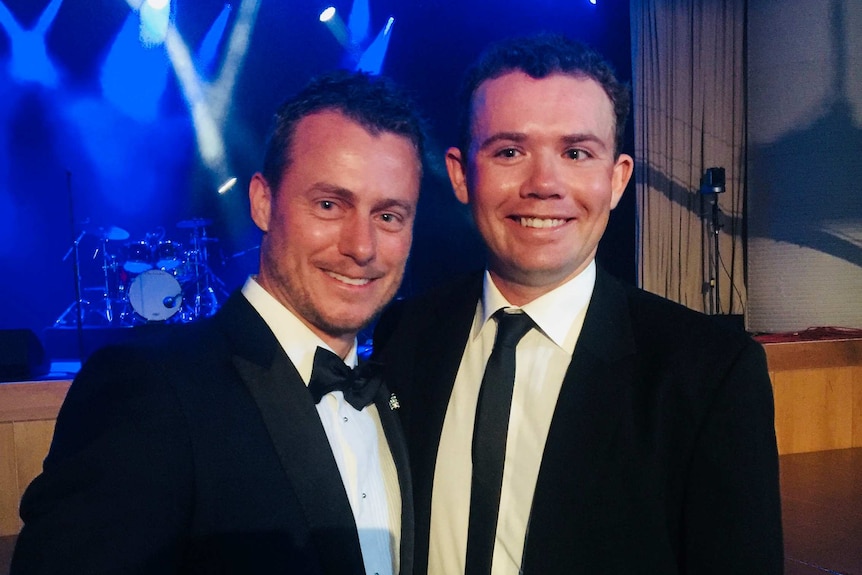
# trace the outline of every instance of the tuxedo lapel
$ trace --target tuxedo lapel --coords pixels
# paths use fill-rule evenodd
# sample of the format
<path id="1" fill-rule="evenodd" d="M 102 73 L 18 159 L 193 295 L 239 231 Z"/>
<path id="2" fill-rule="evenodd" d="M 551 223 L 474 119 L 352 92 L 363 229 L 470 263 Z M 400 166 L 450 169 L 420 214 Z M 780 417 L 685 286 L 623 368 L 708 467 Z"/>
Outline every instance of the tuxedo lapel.
<path id="1" fill-rule="evenodd" d="M 259 409 L 283 468 L 306 517 L 313 542 L 325 573 L 354 573 L 363 571 L 361 551 L 354 519 L 328 440 L 306 386 L 264 322 L 241 295 L 228 300 L 221 312 L 227 322 L 236 352 L 232 361 Z"/>
<path id="2" fill-rule="evenodd" d="M 397 377 L 409 379 L 410 396 L 405 399 L 403 408 L 410 446 L 416 524 L 414 572 L 424 573 L 427 567 L 433 480 L 440 437 L 450 397 L 481 293 L 482 275 L 477 275 L 468 282 L 458 285 L 456 289 L 434 300 L 444 305 L 424 308 L 409 317 L 422 318 L 415 326 L 419 331 L 414 348 L 409 350 L 413 365 L 404 365 L 405 374 Z"/>
<path id="3" fill-rule="evenodd" d="M 600 270 L 595 289 L 576 348 L 562 385 L 544 450 L 531 513 L 523 565 L 534 570 L 547 558 L 559 555 L 552 547 L 560 538 L 551 534 L 575 535 L 572 524 L 587 530 L 590 526 L 580 523 L 588 515 L 584 509 L 597 500 L 592 494 L 601 487 L 599 479 L 614 475 L 613 462 L 619 458 L 612 452 L 616 447 L 621 417 L 631 403 L 633 372 L 631 357 L 635 350 L 628 314 L 627 298 L 621 286 Z"/>
<path id="4" fill-rule="evenodd" d="M 390 403 L 390 393 L 383 383 L 379 389 L 375 402 L 383 429 L 395 464 L 400 488 L 402 508 L 401 513 L 401 528 L 400 569 L 401 573 L 412 573 L 414 550 L 414 527 L 413 492 L 407 447 L 404 434 L 393 407 Z"/>
<path id="5" fill-rule="evenodd" d="M 481 296 L 482 276 L 470 277 L 469 282 L 460 284 L 447 296 L 435 299 L 446 307 L 424 310 L 431 323 L 423 327 L 420 342 L 414 351 L 415 356 L 414 381 L 411 386 L 414 391 L 409 407 L 411 416 L 411 439 L 416 456 L 411 463 L 417 467 L 413 477 L 427 480 L 429 506 L 431 483 L 439 441 L 448 404 L 473 321 L 477 304 Z"/>

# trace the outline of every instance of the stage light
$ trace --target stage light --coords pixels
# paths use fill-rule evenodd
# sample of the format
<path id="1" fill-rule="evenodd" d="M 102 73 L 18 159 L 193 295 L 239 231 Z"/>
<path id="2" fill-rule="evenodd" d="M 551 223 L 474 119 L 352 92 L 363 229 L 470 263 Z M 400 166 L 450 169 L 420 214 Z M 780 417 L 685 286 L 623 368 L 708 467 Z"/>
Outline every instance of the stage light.
<path id="1" fill-rule="evenodd" d="M 705 170 L 700 183 L 700 194 L 710 194 L 725 193 L 725 169 L 722 167 L 712 167 Z"/>
<path id="2" fill-rule="evenodd" d="M 144 45 L 149 46 L 163 44 L 171 18 L 171 4 L 170 0 L 148 0 L 142 4 L 139 12 L 140 18 L 140 40 Z"/>
<path id="3" fill-rule="evenodd" d="M 326 23 L 330 21 L 336 14 L 336 8 L 332 6 L 329 6 L 321 12 L 319 18 L 320 22 Z"/>
<path id="4" fill-rule="evenodd" d="M 218 189 L 218 195 L 222 195 L 226 193 L 233 188 L 237 181 L 237 177 L 232 177 L 224 182 Z"/>
<path id="5" fill-rule="evenodd" d="M 333 7 L 329 7 L 321 13 L 320 20 L 330 31 L 339 43 L 348 50 L 352 50 L 352 44 L 349 30 L 340 16 Z"/>

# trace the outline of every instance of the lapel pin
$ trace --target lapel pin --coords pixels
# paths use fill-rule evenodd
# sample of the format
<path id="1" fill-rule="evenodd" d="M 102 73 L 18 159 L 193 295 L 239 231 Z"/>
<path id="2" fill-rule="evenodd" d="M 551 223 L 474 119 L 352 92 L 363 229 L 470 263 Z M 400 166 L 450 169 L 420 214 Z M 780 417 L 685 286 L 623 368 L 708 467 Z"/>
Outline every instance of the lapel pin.
<path id="1" fill-rule="evenodd" d="M 390 410 L 396 410 L 400 408 L 400 404 L 398 400 L 398 399 L 394 393 L 393 392 L 390 396 L 389 401 L 389 406 Z"/>

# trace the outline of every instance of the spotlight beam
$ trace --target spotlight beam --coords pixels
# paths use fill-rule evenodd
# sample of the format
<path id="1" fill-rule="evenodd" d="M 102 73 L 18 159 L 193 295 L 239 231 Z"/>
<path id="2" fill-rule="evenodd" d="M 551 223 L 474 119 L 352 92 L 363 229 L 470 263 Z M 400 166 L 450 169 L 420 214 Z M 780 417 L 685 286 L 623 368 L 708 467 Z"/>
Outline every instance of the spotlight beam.
<path id="1" fill-rule="evenodd" d="M 53 0 L 45 9 L 40 16 L 33 30 L 43 35 L 44 35 L 53 23 L 55 19 L 63 0 Z"/>
<path id="2" fill-rule="evenodd" d="M 10 71 L 12 76 L 20 80 L 37 82 L 47 86 L 54 86 L 57 81 L 57 71 L 47 51 L 44 36 L 54 21 L 62 0 L 53 0 L 42 13 L 34 27 L 28 30 L 24 29 L 4 3 L 0 1 L 0 24 L 8 33 L 11 54 Z"/>
<path id="3" fill-rule="evenodd" d="M 202 159 L 208 167 L 217 169 L 225 163 L 226 156 L 224 144 L 218 127 L 214 119 L 204 94 L 201 82 L 197 74 L 189 51 L 180 35 L 174 26 L 169 26 L 166 36 L 165 44 L 186 101 L 189 105 L 199 150 Z"/>
<path id="4" fill-rule="evenodd" d="M 210 92 L 213 112 L 217 118 L 224 118 L 236 84 L 236 79 L 247 55 L 249 43 L 255 24 L 261 0 L 243 0 L 239 7 L 237 19 L 229 36 L 227 52 L 220 72 Z"/>

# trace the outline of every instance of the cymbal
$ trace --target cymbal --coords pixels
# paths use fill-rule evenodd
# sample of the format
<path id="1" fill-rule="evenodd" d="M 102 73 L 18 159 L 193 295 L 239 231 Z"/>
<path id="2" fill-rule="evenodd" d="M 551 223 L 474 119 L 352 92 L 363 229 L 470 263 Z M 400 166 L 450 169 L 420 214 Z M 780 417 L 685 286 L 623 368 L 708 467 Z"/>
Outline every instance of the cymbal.
<path id="1" fill-rule="evenodd" d="M 114 226 L 102 226 L 88 225 L 85 232 L 105 240 L 115 240 L 120 241 L 128 239 L 130 236 L 129 232 L 121 228 Z"/>
<path id="2" fill-rule="evenodd" d="M 208 226 L 212 224 L 214 220 L 202 218 L 192 218 L 194 219 L 183 220 L 177 223 L 177 227 L 183 229 L 199 228 Z"/>

